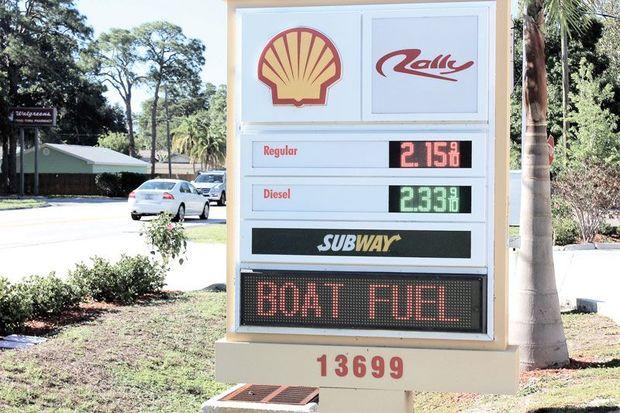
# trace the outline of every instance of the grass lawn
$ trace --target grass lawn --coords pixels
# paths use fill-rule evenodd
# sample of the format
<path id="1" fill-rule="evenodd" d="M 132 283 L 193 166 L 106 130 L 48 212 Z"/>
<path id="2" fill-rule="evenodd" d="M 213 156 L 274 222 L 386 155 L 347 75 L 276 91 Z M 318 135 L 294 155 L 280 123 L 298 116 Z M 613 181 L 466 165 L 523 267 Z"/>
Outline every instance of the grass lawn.
<path id="1" fill-rule="evenodd" d="M 620 328 L 609 319 L 593 314 L 581 314 L 569 313 L 562 316 L 572 362 L 568 368 L 544 370 L 522 373 L 520 380 L 520 390 L 516 396 L 497 396 L 465 394 L 451 394 L 423 393 L 416 396 L 417 405 L 423 407 L 421 411 L 444 412 L 555 412 L 559 413 L 616 412 L 620 407 Z"/>
<path id="2" fill-rule="evenodd" d="M 169 299 L 161 299 L 135 306 L 103 308 L 90 320 L 63 329 L 46 343 L 21 351 L 7 351 L 0 353 L 0 412 L 197 412 L 201 403 L 225 387 L 214 381 L 213 342 L 224 335 L 225 294 L 200 292 L 177 295 Z M 519 394 L 515 396 L 481 396 L 469 394 L 420 393 L 415 396 L 417 412 L 572 412 L 577 413 L 614 411 L 611 407 L 620 405 L 620 328 L 606 318 L 588 314 L 565 314 L 563 318 L 573 361 L 570 368 L 530 372 L 522 375 Z"/>
<path id="3" fill-rule="evenodd" d="M 24 351 L 0 351 L 0 413 L 16 412 L 198 412 L 202 403 L 225 386 L 214 382 L 214 341 L 224 336 L 225 293 L 194 293 L 179 295 L 166 300 L 156 300 L 147 304 L 124 307 L 106 308 L 90 321 L 66 328 L 47 342 Z"/>
<path id="4" fill-rule="evenodd" d="M 224 224 L 212 224 L 208 225 L 193 227 L 186 229 L 186 233 L 189 240 L 200 243 L 226 243 L 227 238 L 226 225 Z"/>
<path id="5" fill-rule="evenodd" d="M 0 199 L 0 210 L 15 209 L 25 209 L 39 207 L 46 205 L 46 201 L 35 199 Z"/>

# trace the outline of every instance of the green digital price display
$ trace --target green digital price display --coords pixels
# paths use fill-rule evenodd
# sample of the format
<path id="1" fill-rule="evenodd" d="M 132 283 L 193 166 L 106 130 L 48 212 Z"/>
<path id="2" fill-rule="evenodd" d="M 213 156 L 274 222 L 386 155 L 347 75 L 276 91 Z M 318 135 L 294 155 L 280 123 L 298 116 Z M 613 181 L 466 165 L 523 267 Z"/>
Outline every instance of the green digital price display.
<path id="1" fill-rule="evenodd" d="M 471 186 L 455 186 L 439 185 L 435 186 L 427 185 L 399 185 L 399 186 L 389 186 L 389 212 L 402 213 L 471 213 Z"/>

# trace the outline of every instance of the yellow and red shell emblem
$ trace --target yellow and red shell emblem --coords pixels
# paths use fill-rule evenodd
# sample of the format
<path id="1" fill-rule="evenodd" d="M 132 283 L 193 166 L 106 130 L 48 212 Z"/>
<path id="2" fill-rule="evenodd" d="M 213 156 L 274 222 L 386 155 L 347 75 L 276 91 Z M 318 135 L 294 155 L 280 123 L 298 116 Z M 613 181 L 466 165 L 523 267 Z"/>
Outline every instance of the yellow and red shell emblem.
<path id="1" fill-rule="evenodd" d="M 327 89 L 341 78 L 341 61 L 337 50 L 332 41 L 323 34 L 314 29 L 303 27 L 298 27 L 283 31 L 271 39 L 265 47 L 258 62 L 258 78 L 271 89 L 273 104 L 289 104 L 297 106 L 312 104 L 325 104 L 327 97 Z"/>

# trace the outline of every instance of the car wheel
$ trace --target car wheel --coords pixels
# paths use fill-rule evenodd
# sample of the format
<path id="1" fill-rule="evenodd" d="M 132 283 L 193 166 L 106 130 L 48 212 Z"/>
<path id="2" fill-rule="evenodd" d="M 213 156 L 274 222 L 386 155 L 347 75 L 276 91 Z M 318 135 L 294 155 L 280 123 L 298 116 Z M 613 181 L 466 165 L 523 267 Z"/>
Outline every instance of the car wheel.
<path id="1" fill-rule="evenodd" d="M 139 221 L 141 219 L 141 215 L 135 214 L 132 213 L 131 216 L 132 220 L 137 221 Z"/>
<path id="2" fill-rule="evenodd" d="M 185 206 L 182 204 L 181 204 L 178 209 L 177 213 L 173 219 L 174 222 L 184 221 L 185 215 Z"/>
<path id="3" fill-rule="evenodd" d="M 203 209 L 201 216 L 200 214 L 200 219 L 204 220 L 208 220 L 210 210 L 209 201 L 207 201 L 204 206 Z"/>
<path id="4" fill-rule="evenodd" d="M 220 199 L 217 203 L 217 204 L 221 206 L 225 206 L 226 204 L 226 193 L 224 192 L 222 192 Z"/>

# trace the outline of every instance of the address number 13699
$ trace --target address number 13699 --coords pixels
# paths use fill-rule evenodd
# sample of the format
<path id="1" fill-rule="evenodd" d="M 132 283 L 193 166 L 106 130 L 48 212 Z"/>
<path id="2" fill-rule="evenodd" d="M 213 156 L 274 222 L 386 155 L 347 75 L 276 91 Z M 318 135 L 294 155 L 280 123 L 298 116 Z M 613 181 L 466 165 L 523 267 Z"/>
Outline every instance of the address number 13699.
<path id="1" fill-rule="evenodd" d="M 327 355 L 324 354 L 316 359 L 320 367 L 320 373 L 323 378 L 329 375 L 334 374 L 339 377 L 343 377 L 353 376 L 359 378 L 363 378 L 368 374 L 377 379 L 383 378 L 387 373 L 393 379 L 400 379 L 403 375 L 404 371 L 403 360 L 399 357 L 393 357 L 388 360 L 381 356 L 375 356 L 371 358 L 367 358 L 361 355 L 357 355 L 351 358 L 341 354 L 337 355 L 333 360 L 328 360 Z"/>

